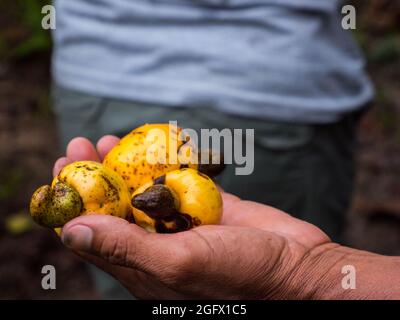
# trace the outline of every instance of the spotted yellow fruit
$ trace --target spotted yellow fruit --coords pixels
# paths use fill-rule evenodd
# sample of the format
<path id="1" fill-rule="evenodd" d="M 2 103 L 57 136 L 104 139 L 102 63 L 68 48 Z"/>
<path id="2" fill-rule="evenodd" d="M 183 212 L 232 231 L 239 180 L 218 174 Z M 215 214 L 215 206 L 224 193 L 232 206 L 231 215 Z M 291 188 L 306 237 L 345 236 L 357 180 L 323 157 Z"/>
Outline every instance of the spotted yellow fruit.
<path id="1" fill-rule="evenodd" d="M 214 176 L 220 173 L 224 169 L 223 158 L 220 154 L 210 150 L 197 151 L 197 147 L 192 144 L 189 136 L 182 131 L 182 129 L 171 124 L 166 123 L 162 124 L 147 124 L 137 128 L 121 139 L 119 143 L 108 153 L 103 162 L 105 166 L 115 171 L 124 179 L 132 193 L 140 186 L 168 172 L 185 167 L 189 167 L 200 171 L 210 176 Z M 213 164 L 208 159 L 207 163 L 201 164 L 200 159 L 203 153 L 205 158 L 210 159 L 215 156 L 221 161 L 217 164 Z"/>
<path id="2" fill-rule="evenodd" d="M 140 226 L 150 231 L 162 233 L 170 233 L 187 230 L 200 225 L 217 224 L 221 223 L 223 205 L 221 195 L 214 182 L 209 177 L 198 171 L 190 168 L 186 168 L 169 172 L 162 176 L 141 186 L 133 193 L 132 198 L 133 213 L 136 223 Z"/>
<path id="3" fill-rule="evenodd" d="M 91 213 L 102 214 L 107 214 L 123 218 L 125 218 L 131 213 L 130 196 L 129 190 L 124 181 L 118 174 L 99 163 L 91 161 L 79 161 L 68 165 L 62 169 L 59 175 L 54 178 L 51 186 L 42 186 L 34 193 L 31 200 L 30 209 L 31 214 L 35 221 L 41 225 L 53 228 L 59 228 L 77 216 Z"/>
<path id="4" fill-rule="evenodd" d="M 134 130 L 129 134 L 120 140 L 120 141 L 107 155 L 102 164 L 118 173 L 126 182 L 131 192 L 135 191 L 138 187 L 164 174 L 169 171 L 179 169 L 180 165 L 177 159 L 177 151 L 183 142 L 178 140 L 178 136 L 181 129 L 174 126 L 169 126 L 169 124 L 146 124 Z M 177 161 L 170 161 L 170 151 L 172 150 L 171 156 Z"/>

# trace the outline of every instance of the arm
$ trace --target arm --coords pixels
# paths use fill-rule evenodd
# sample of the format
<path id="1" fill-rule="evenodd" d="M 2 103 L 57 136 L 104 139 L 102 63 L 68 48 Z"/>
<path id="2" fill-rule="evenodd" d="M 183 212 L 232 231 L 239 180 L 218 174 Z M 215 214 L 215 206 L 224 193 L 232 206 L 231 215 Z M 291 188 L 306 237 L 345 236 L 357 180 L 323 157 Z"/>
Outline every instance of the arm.
<path id="1" fill-rule="evenodd" d="M 296 273 L 297 278 L 295 287 L 302 288 L 301 293 L 302 298 L 311 299 L 400 299 L 400 258 L 379 255 L 342 246 L 332 243 L 327 243 L 310 251 L 304 258 L 303 262 L 300 264 Z M 355 289 L 349 289 L 345 290 L 342 286 L 342 282 L 347 274 L 342 272 L 342 268 L 349 265 L 354 266 L 355 276 Z"/>

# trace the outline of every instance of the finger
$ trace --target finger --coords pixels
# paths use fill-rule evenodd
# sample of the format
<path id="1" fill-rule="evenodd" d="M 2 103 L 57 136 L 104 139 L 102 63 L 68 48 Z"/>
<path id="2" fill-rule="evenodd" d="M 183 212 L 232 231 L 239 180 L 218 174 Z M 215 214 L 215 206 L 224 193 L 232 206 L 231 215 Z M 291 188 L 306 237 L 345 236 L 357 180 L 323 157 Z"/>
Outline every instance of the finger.
<path id="1" fill-rule="evenodd" d="M 67 157 L 71 162 L 87 160 L 96 161 L 100 161 L 99 157 L 95 148 L 91 142 L 87 139 L 82 137 L 77 137 L 70 141 L 70 142 L 67 147 Z"/>
<path id="2" fill-rule="evenodd" d="M 53 169 L 53 175 L 54 177 L 58 175 L 62 168 L 72 162 L 66 157 L 61 157 L 63 158 L 59 158 L 55 163 Z"/>
<path id="3" fill-rule="evenodd" d="M 157 277 L 163 277 L 161 276 L 173 270 L 182 260 L 186 251 L 184 244 L 181 240 L 183 233 L 173 235 L 149 233 L 136 225 L 132 224 L 125 220 L 107 215 L 87 215 L 76 218 L 63 227 L 61 238 L 64 244 L 73 250 L 91 254 L 99 257 L 112 264 L 139 270 Z"/>
<path id="4" fill-rule="evenodd" d="M 222 224 L 225 225 L 229 225 L 233 215 L 235 214 L 235 210 L 233 210 L 234 206 L 240 203 L 241 199 L 238 197 L 232 194 L 224 192 L 221 192 L 221 194 L 223 202 L 223 209 Z"/>
<path id="5" fill-rule="evenodd" d="M 221 193 L 222 201 L 223 199 L 224 209 L 229 209 L 232 205 L 237 204 L 235 203 L 242 200 L 237 196 L 230 193 L 229 193 L 222 191 Z"/>
<path id="6" fill-rule="evenodd" d="M 102 137 L 97 143 L 97 151 L 100 157 L 101 162 L 104 158 L 109 152 L 120 140 L 118 137 L 110 135 L 109 135 Z"/>
<path id="7" fill-rule="evenodd" d="M 316 243 L 329 241 L 329 238 L 325 236 L 321 237 L 321 231 L 315 226 L 304 221 L 294 218 L 287 213 L 275 208 L 262 204 L 250 201 L 238 201 L 234 196 L 227 194 L 223 195 L 225 202 L 224 204 L 223 221 L 223 225 L 258 228 L 265 231 L 274 232 L 278 234 L 283 234 L 281 230 L 284 230 L 284 237 L 290 236 L 300 243 L 306 243 L 316 235 L 316 239 L 312 240 Z"/>

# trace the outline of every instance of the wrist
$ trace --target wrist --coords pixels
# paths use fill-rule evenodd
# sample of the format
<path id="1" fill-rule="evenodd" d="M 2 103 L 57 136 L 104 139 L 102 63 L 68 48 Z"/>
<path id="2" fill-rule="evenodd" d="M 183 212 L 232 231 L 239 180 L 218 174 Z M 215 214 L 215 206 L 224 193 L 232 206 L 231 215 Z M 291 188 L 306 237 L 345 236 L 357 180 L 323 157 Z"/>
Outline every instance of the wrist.
<path id="1" fill-rule="evenodd" d="M 292 278 L 292 287 L 295 289 L 291 293 L 291 298 L 302 299 L 400 299 L 400 259 L 397 257 L 389 257 L 349 248 L 333 243 L 327 243 L 311 250 L 304 255 L 299 263 L 295 267 Z"/>

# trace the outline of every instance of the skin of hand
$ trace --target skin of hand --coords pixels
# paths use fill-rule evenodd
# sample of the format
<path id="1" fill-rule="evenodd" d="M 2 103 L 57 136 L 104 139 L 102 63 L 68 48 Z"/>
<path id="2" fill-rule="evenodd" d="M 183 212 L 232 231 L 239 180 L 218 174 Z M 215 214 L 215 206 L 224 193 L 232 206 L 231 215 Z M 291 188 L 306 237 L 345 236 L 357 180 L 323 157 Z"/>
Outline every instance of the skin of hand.
<path id="1" fill-rule="evenodd" d="M 242 200 L 223 191 L 224 213 L 222 225 L 201 226 L 187 231 L 174 234 L 160 234 L 150 233 L 122 219 L 110 216 L 94 215 L 78 217 L 64 226 L 61 237 L 64 244 L 80 256 L 114 276 L 137 298 L 146 299 L 331 299 L 400 298 L 400 259 L 395 257 L 387 257 L 343 247 L 334 243 L 318 228 L 271 207 L 253 202 Z M 111 148 L 118 142 L 118 137 L 104 136 L 95 147 L 86 138 L 75 138 L 69 143 L 65 157 L 58 159 L 52 173 L 56 176 L 63 166 L 74 161 L 85 160 L 101 161 Z M 342 267 L 353 264 L 357 271 L 357 289 L 345 290 L 342 286 Z"/>

